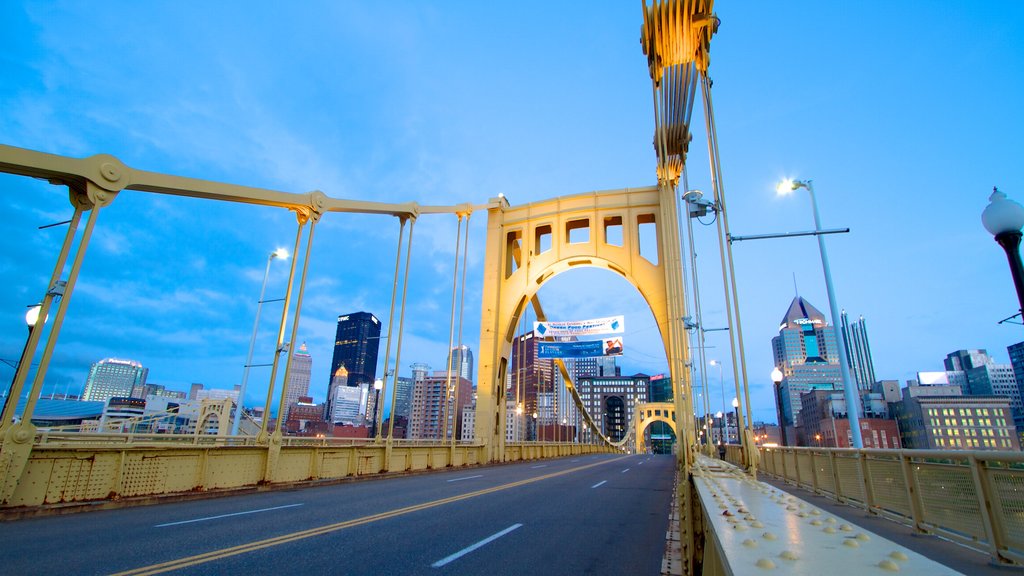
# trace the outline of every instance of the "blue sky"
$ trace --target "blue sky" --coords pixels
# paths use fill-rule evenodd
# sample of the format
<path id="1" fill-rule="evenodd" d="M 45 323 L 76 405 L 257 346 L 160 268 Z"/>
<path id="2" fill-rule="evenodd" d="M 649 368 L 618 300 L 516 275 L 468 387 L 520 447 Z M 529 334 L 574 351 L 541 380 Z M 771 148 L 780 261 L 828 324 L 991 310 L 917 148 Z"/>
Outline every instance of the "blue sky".
<path id="1" fill-rule="evenodd" d="M 296 192 L 320 189 L 332 197 L 431 204 L 480 203 L 503 192 L 514 205 L 566 194 L 654 184 L 650 82 L 638 41 L 641 12 L 636 2 L 541 3 L 307 2 L 287 5 L 268 2 L 4 2 L 0 8 L 0 143 L 78 157 L 107 152 L 140 169 Z M 1006 363 L 1006 346 L 1024 339 L 1022 327 L 995 323 L 1018 309 L 1005 257 L 979 222 L 993 184 L 1024 202 L 1020 96 L 1024 91 L 1024 5 L 1014 2 L 918 2 L 717 3 L 722 24 L 710 51 L 714 102 L 732 232 L 737 235 L 810 229 L 814 226 L 806 193 L 776 198 L 773 184 L 783 176 L 814 179 L 824 227 L 849 227 L 852 233 L 827 238 L 838 301 L 852 315 L 866 317 L 878 377 L 905 380 L 920 370 L 938 370 L 947 352 L 982 347 Z M 240 380 L 266 255 L 294 242 L 295 218 L 284 211 L 127 191 L 102 211 L 44 391 L 81 388 L 90 364 L 104 357 L 134 358 L 150 368 L 150 381 L 185 390 L 192 381 L 222 389 Z M 363 309 L 387 318 L 398 224 L 393 218 L 329 214 L 318 227 L 299 335 L 314 356 L 312 393 L 321 400 L 326 391 L 336 316 Z M 71 216 L 66 191 L 39 181 L 0 175 L 0 272 L 0 359 L 17 360 L 25 335 L 22 313 L 42 296 L 64 229 L 36 229 Z M 828 312 L 816 242 L 807 238 L 738 243 L 734 248 L 755 418 L 774 420 L 768 375 L 772 365 L 770 341 L 794 293 L 794 275 L 801 295 Z M 454 217 L 430 216 L 417 222 L 401 373 L 414 361 L 444 368 L 455 238 Z M 626 314 L 625 373 L 664 371 L 664 354 L 646 306 L 628 283 L 605 272 L 583 271 L 557 278 L 540 293 L 552 320 Z M 697 227 L 705 326 L 725 325 L 714 228 Z M 484 213 L 473 216 L 463 341 L 477 350 L 480 307 Z M 696 113 L 688 174 L 690 187 L 710 191 L 703 121 Z M 280 305 L 265 305 L 255 363 L 269 362 Z M 287 265 L 273 263 L 267 298 L 283 296 Z M 269 372 L 253 369 L 248 402 L 261 404 Z M 729 361 L 727 337 L 712 332 L 708 356 Z M 0 363 L 0 381 L 12 378 L 13 370 Z"/>

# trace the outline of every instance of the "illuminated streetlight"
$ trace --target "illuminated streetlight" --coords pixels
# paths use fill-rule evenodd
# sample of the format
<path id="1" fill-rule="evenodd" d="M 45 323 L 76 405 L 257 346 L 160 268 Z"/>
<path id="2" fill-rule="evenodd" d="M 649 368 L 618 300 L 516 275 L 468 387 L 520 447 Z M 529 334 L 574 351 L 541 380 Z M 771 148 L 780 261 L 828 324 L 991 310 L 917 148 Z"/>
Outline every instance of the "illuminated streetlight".
<path id="1" fill-rule="evenodd" d="M 985 228 L 994 236 L 996 241 L 1004 250 L 1007 256 L 1020 307 L 1020 311 L 1024 314 L 1024 271 L 1019 250 L 1022 237 L 1021 229 L 1024 225 L 1024 207 L 1011 199 L 994 187 L 989 204 L 982 213 L 982 221 Z"/>
<path id="2" fill-rule="evenodd" d="M 30 307 L 29 308 L 25 315 L 25 321 L 30 333 L 37 323 L 41 309 L 41 305 L 36 304 Z"/>
<path id="3" fill-rule="evenodd" d="M 776 365 L 773 369 L 770 376 L 775 388 L 776 402 L 778 420 L 780 431 L 781 446 L 787 446 L 786 435 L 786 428 L 783 411 L 781 384 L 784 378 L 782 371 Z"/>
<path id="4" fill-rule="evenodd" d="M 372 416 L 371 430 L 369 436 L 377 438 L 379 440 L 378 416 L 380 415 L 380 393 L 383 388 L 383 380 L 378 378 L 374 380 L 373 387 L 375 392 L 374 413 Z"/>
<path id="5" fill-rule="evenodd" d="M 787 179 L 779 183 L 776 189 L 779 194 L 787 194 L 801 188 L 806 189 L 810 195 L 815 223 L 815 228 L 826 286 L 833 329 L 836 338 L 842 382 L 844 386 L 845 398 L 848 408 L 848 416 L 853 439 L 854 448 L 863 448 L 863 444 L 859 422 L 860 403 L 858 391 L 850 375 L 845 339 L 839 324 L 839 310 L 834 291 L 828 258 L 821 226 L 819 213 L 813 186 L 811 179 L 806 181 Z"/>
<path id="6" fill-rule="evenodd" d="M 288 251 L 284 248 L 279 248 L 269 254 L 264 277 L 258 302 L 255 320 L 246 362 L 243 373 L 243 378 L 240 387 L 235 409 L 231 432 L 233 436 L 238 434 L 242 412 L 242 408 L 248 379 L 249 369 L 252 363 L 252 359 L 259 323 L 261 308 L 264 301 L 265 291 L 270 269 L 271 262 L 276 258 L 284 260 L 289 257 Z M 284 414 L 278 414 L 279 419 L 283 418 Z"/>

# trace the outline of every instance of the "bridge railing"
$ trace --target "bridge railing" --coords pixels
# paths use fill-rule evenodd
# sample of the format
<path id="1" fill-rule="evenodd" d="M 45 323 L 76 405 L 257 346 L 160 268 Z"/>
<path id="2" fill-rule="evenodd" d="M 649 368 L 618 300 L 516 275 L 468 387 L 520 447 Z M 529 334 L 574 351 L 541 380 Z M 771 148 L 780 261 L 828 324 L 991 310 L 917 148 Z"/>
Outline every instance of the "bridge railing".
<path id="1" fill-rule="evenodd" d="M 793 484 L 908 525 L 923 533 L 932 533 L 989 554 L 996 564 L 1024 565 L 1024 456 L 1021 452 L 846 449 L 791 447 L 761 448 L 760 471 Z"/>
<path id="2" fill-rule="evenodd" d="M 146 498 L 194 493 L 329 481 L 350 477 L 451 468 L 486 463 L 486 447 L 477 442 L 434 442 L 414 439 L 377 442 L 373 439 L 283 438 L 281 443 L 256 444 L 254 438 L 207 435 L 59 434 L 50 437 L 43 431 L 36 439 L 24 469 L 18 477 L 0 476 L 8 495 L 0 504 L 0 510 L 62 504 L 93 503 L 126 498 Z M 606 452 L 613 449 L 590 444 L 532 442 L 507 444 L 506 461 L 512 461 Z"/>

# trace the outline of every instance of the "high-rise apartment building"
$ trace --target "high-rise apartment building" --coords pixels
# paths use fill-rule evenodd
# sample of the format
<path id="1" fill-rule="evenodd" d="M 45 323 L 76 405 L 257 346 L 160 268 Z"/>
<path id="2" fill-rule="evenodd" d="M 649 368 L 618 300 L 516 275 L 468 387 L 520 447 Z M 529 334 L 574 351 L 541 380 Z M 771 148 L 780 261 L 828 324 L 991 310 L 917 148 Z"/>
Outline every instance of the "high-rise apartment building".
<path id="1" fill-rule="evenodd" d="M 446 426 L 448 438 L 454 432 L 457 439 L 460 435 L 462 409 L 472 402 L 472 383 L 456 375 L 450 375 L 445 371 L 436 371 L 428 375 L 418 374 L 414 381 L 411 415 L 409 421 L 409 438 L 422 439 L 442 439 L 446 437 Z M 446 403 L 447 395 L 445 389 L 449 383 L 452 388 L 452 399 Z"/>
<path id="2" fill-rule="evenodd" d="M 108 358 L 95 363 L 90 368 L 82 396 L 82 400 L 107 402 L 111 397 L 140 397 L 144 394 L 148 369 L 138 362 L 130 360 L 123 360 Z"/>
<path id="3" fill-rule="evenodd" d="M 845 309 L 841 313 L 841 328 L 843 332 L 850 372 L 856 383 L 858 389 L 862 391 L 870 391 L 875 381 L 875 375 L 865 321 L 862 315 L 855 323 L 850 324 Z"/>
<path id="4" fill-rule="evenodd" d="M 336 338 L 330 374 L 332 378 L 340 366 L 344 366 L 348 374 L 347 386 L 357 386 L 364 383 L 371 386 L 376 377 L 377 362 L 380 343 L 381 323 L 373 314 L 365 312 L 356 312 L 350 314 L 339 316 L 337 325 Z"/>
<path id="5" fill-rule="evenodd" d="M 775 364 L 783 372 L 783 381 L 776 390 L 777 400 L 784 422 L 780 423 L 787 439 L 792 438 L 792 432 L 787 430 L 796 426 L 801 406 L 801 396 L 812 390 L 829 390 L 842 388 L 842 381 L 837 342 L 834 327 L 828 325 L 824 315 L 803 298 L 797 295 L 791 303 L 779 327 L 779 335 L 771 339 Z"/>
<path id="6" fill-rule="evenodd" d="M 461 377 L 471 382 L 474 382 L 474 356 L 472 351 L 469 346 L 465 345 L 459 347 L 454 347 L 450 353 L 449 362 L 454 374 L 458 374 Z"/>
<path id="7" fill-rule="evenodd" d="M 304 342 L 292 355 L 292 361 L 286 386 L 287 390 L 285 404 L 285 421 L 291 418 L 290 412 L 293 405 L 298 403 L 300 397 L 309 396 L 309 389 L 311 377 L 312 359 Z"/>

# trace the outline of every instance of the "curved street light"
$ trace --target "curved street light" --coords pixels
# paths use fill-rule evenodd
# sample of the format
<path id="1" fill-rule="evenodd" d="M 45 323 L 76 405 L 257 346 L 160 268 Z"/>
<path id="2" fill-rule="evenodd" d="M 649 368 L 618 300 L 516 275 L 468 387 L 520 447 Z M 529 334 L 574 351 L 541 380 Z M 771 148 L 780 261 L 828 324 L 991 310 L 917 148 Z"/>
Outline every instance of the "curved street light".
<path id="1" fill-rule="evenodd" d="M 234 436 L 238 434 L 248 377 L 250 367 L 252 363 L 252 359 L 258 328 L 261 309 L 264 299 L 266 286 L 269 275 L 270 266 L 275 257 L 283 260 L 289 257 L 288 251 L 284 248 L 279 248 L 269 254 L 264 277 L 258 302 L 255 320 L 246 362 L 236 404 L 231 431 L 231 435 Z M 284 414 L 279 414 L 278 419 L 283 418 Z M 269 411 L 269 406 L 264 408 Z"/>
<path id="2" fill-rule="evenodd" d="M 859 393 L 850 375 L 845 339 L 839 324 L 839 308 L 836 301 L 827 253 L 821 227 L 820 218 L 812 181 L 806 181 L 787 179 L 779 183 L 776 189 L 779 194 L 787 194 L 801 188 L 806 189 L 810 195 L 815 223 L 815 228 L 826 286 L 833 329 L 836 338 L 841 375 L 848 409 L 848 416 L 854 447 L 859 449 L 864 447 L 859 423 L 860 407 Z"/>
<path id="3" fill-rule="evenodd" d="M 1004 250 L 1007 256 L 1020 307 L 1020 312 L 1024 313 L 1024 271 L 1019 250 L 1022 236 L 1021 230 L 1024 225 L 1024 208 L 994 187 L 989 199 L 990 203 L 984 210 L 982 214 L 982 224 L 994 236 L 996 241 Z"/>

